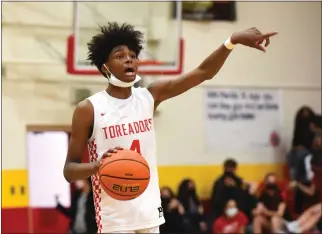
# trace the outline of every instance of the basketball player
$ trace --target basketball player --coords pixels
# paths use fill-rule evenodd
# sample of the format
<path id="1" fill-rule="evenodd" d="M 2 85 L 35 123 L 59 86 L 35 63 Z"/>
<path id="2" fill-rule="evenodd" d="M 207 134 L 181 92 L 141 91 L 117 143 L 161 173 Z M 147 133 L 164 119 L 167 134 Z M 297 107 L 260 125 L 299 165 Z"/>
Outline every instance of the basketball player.
<path id="1" fill-rule="evenodd" d="M 135 30 L 132 25 L 126 24 L 109 23 L 106 27 L 101 27 L 101 32 L 93 37 L 88 44 L 88 58 L 91 62 L 109 82 L 108 87 L 79 103 L 75 110 L 72 121 L 72 130 L 67 157 L 64 169 L 64 176 L 69 183 L 92 176 L 95 208 L 99 233 L 159 233 L 159 226 L 165 222 L 162 211 L 157 171 L 155 134 L 153 122 L 154 109 L 162 102 L 183 93 L 207 80 L 212 79 L 219 71 L 235 46 L 239 44 L 255 48 L 264 52 L 270 42 L 270 38 L 278 32 L 263 34 L 256 28 L 251 28 L 244 31 L 234 33 L 217 49 L 213 52 L 193 70 L 177 78 L 161 79 L 153 83 L 147 88 L 136 88 L 132 86 L 142 78 L 137 74 L 138 68 L 138 57 L 142 49 L 143 37 L 142 33 Z M 143 155 L 149 164 L 151 176 L 149 186 L 143 194 L 135 199 L 127 201 L 118 201 L 108 196 L 100 187 L 97 173 L 102 159 L 123 148 L 130 149 Z M 80 163 L 86 145 L 88 146 L 90 157 L 90 163 Z"/>

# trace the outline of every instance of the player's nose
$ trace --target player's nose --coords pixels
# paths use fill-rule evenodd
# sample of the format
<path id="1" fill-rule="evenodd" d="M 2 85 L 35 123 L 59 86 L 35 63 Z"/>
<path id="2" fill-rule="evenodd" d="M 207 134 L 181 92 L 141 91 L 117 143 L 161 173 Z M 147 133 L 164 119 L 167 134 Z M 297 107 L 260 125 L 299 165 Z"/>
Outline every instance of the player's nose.
<path id="1" fill-rule="evenodd" d="M 132 62 L 132 57 L 129 55 L 126 56 L 126 61 L 124 62 L 128 63 L 132 63 L 133 61 Z"/>

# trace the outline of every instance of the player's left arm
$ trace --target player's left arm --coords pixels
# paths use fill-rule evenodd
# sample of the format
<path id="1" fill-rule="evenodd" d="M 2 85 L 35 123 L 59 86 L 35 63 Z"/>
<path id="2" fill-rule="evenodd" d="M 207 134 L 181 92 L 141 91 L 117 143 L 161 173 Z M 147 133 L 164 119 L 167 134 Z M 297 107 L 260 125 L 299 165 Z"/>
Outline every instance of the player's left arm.
<path id="1" fill-rule="evenodd" d="M 152 83 L 148 88 L 154 98 L 155 102 L 155 106 L 168 99 L 177 96 L 198 85 L 205 81 L 213 78 L 219 71 L 222 67 L 231 52 L 231 47 L 229 50 L 227 47 L 235 45 L 240 44 L 250 47 L 255 48 L 264 52 L 266 47 L 270 44 L 270 37 L 271 37 L 277 34 L 277 32 L 272 32 L 263 34 L 256 28 L 252 28 L 239 32 L 234 33 L 230 38 L 230 42 L 223 44 L 211 54 L 196 68 L 188 73 L 178 77 L 174 79 L 170 78 L 161 79 L 157 81 Z M 265 46 L 261 44 L 265 41 Z"/>

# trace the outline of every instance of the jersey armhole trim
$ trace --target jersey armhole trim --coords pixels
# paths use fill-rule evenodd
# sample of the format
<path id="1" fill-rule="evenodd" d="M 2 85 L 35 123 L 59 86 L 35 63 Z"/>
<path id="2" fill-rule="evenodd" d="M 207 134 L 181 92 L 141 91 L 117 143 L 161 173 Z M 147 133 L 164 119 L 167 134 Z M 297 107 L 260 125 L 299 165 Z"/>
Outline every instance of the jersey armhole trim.
<path id="1" fill-rule="evenodd" d="M 147 95 L 150 100 L 152 104 L 152 113 L 154 113 L 155 109 L 155 101 L 153 95 L 151 93 L 148 88 L 144 88 L 146 93 L 147 93 Z"/>
<path id="2" fill-rule="evenodd" d="M 94 140 L 94 137 L 96 129 L 96 113 L 94 105 L 88 97 L 87 101 L 88 99 L 91 103 L 93 107 L 93 119 L 92 128 L 92 132 L 89 139 L 88 138 L 88 143 Z"/>
<path id="3" fill-rule="evenodd" d="M 149 90 L 147 89 L 149 88 L 144 88 L 146 92 L 147 92 L 149 97 L 151 99 L 153 106 L 155 102 L 155 101 L 153 96 Z"/>

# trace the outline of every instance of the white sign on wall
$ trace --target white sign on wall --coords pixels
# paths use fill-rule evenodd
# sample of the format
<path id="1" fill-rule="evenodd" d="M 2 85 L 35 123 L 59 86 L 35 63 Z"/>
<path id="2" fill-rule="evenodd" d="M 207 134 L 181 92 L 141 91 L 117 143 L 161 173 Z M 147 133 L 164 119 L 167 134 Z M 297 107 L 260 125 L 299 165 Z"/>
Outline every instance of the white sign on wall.
<path id="1" fill-rule="evenodd" d="M 281 98 L 280 91 L 275 89 L 231 89 L 214 88 L 210 89 L 206 89 L 205 95 L 206 123 L 206 139 L 207 149 L 213 151 L 233 151 L 237 150 L 242 151 L 267 150 L 271 150 L 279 146 L 280 141 L 279 137 L 280 135 L 279 131 L 281 127 L 282 120 L 281 103 Z"/>

